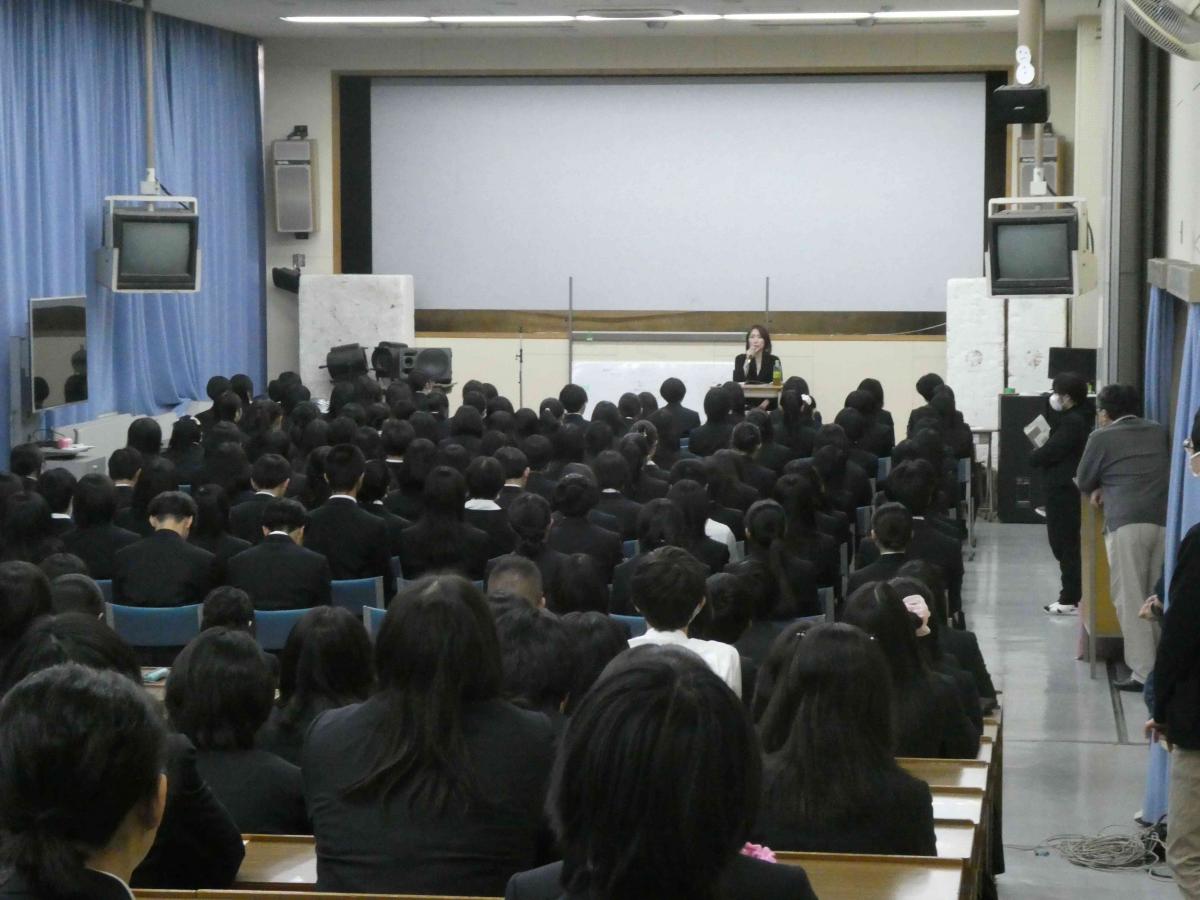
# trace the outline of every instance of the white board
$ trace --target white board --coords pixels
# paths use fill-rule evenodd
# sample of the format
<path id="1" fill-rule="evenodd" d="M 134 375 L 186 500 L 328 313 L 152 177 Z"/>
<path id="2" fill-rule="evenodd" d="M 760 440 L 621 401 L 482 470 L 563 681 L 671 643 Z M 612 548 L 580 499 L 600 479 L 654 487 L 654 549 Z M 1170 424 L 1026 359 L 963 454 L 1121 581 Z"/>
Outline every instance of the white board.
<path id="1" fill-rule="evenodd" d="M 947 283 L 946 382 L 954 389 L 957 407 L 973 428 L 999 429 L 998 395 L 1004 390 L 1005 347 L 1004 343 L 1005 307 L 1003 299 L 989 297 L 987 278 L 950 279 Z"/>
<path id="2" fill-rule="evenodd" d="M 622 393 L 649 391 L 661 400 L 659 389 L 663 381 L 670 377 L 676 377 L 683 381 L 687 390 L 684 405 L 702 413 L 704 395 L 713 387 L 729 380 L 732 369 L 730 362 L 694 361 L 670 361 L 644 362 L 613 360 L 584 360 L 574 362 L 572 369 L 572 381 L 586 389 L 589 400 L 589 408 L 599 401 L 606 400 L 616 403 Z"/>
<path id="3" fill-rule="evenodd" d="M 379 341 L 401 342 L 412 345 L 415 339 L 413 275 L 315 275 L 303 274 L 300 280 L 299 301 L 299 343 L 300 375 L 315 397 L 328 396 L 331 383 L 323 367 L 328 351 L 335 346 L 357 342 L 367 349 L 368 364 L 371 351 Z"/>

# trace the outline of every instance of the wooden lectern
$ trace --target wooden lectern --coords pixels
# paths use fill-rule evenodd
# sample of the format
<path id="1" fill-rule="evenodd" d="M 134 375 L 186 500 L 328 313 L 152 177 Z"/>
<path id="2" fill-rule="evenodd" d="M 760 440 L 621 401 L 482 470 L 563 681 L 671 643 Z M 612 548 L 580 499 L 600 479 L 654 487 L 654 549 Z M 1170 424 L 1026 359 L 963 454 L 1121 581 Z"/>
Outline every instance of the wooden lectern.
<path id="1" fill-rule="evenodd" d="M 768 400 L 778 401 L 780 395 L 782 391 L 782 385 L 753 383 L 742 384 L 743 394 L 747 400 L 753 400 L 757 401 Z"/>

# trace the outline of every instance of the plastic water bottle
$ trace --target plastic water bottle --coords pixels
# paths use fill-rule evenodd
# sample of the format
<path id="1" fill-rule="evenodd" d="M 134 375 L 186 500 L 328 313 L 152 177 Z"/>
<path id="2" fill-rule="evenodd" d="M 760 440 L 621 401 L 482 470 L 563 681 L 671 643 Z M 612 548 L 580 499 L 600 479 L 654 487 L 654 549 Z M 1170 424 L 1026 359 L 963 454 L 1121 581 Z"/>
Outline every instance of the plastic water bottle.
<path id="1" fill-rule="evenodd" d="M 774 363 L 772 380 L 772 384 L 777 386 L 781 385 L 783 380 L 782 371 L 782 367 L 780 362 L 777 358 Z"/>

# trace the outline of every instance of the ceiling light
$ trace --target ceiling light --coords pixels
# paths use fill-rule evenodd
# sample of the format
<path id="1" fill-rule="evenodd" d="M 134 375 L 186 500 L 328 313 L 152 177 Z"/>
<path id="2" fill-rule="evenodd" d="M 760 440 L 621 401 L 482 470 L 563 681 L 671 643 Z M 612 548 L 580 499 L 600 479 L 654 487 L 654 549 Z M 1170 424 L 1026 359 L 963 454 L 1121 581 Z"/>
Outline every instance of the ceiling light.
<path id="1" fill-rule="evenodd" d="M 336 16 L 321 16 L 285 16 L 280 18 L 284 21 L 300 24 L 338 24 L 361 25 L 401 25 L 422 24 L 430 22 L 429 17 L 421 16 L 354 16 L 350 15 Z"/>
<path id="2" fill-rule="evenodd" d="M 451 15 L 447 16 L 430 16 L 431 21 L 438 24 L 491 25 L 551 24 L 571 23 L 575 17 L 566 15 Z"/>
<path id="3" fill-rule="evenodd" d="M 576 20 L 583 22 L 703 22 L 721 20 L 722 16 L 718 14 L 688 14 L 678 13 L 656 14 L 637 14 L 621 15 L 591 13 L 577 15 Z"/>
<path id="4" fill-rule="evenodd" d="M 872 14 L 864 12 L 767 12 L 765 13 L 747 13 L 725 14 L 724 19 L 734 21 L 789 22 L 823 22 L 856 21 L 870 18 Z"/>
<path id="5" fill-rule="evenodd" d="M 988 10 L 937 10 L 915 11 L 886 11 L 875 13 L 874 18 L 878 20 L 922 20 L 945 19 L 969 19 L 1014 17 L 1018 15 L 1018 10 L 1000 9 Z"/>

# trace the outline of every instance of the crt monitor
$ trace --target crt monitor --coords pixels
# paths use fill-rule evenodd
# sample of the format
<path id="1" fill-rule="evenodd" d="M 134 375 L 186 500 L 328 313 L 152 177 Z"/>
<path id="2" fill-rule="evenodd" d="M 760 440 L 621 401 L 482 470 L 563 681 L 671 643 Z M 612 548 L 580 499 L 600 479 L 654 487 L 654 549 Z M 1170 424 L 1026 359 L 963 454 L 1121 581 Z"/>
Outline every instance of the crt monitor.
<path id="1" fill-rule="evenodd" d="M 1078 212 L 1073 209 L 1020 210 L 1003 210 L 990 216 L 988 222 L 989 266 L 993 295 L 1052 295 L 1069 296 L 1076 293 L 1075 274 L 1075 252 L 1078 248 Z"/>
<path id="2" fill-rule="evenodd" d="M 29 334 L 30 365 L 29 371 L 32 411 L 49 409 L 86 400 L 88 396 L 87 373 L 87 328 L 86 299 L 83 295 L 62 297 L 34 298 L 30 299 Z"/>
<path id="3" fill-rule="evenodd" d="M 163 210 L 115 209 L 112 218 L 112 236 L 114 249 L 118 250 L 117 290 L 166 291 L 194 290 L 196 286 L 197 263 L 198 216 L 191 210 Z"/>

